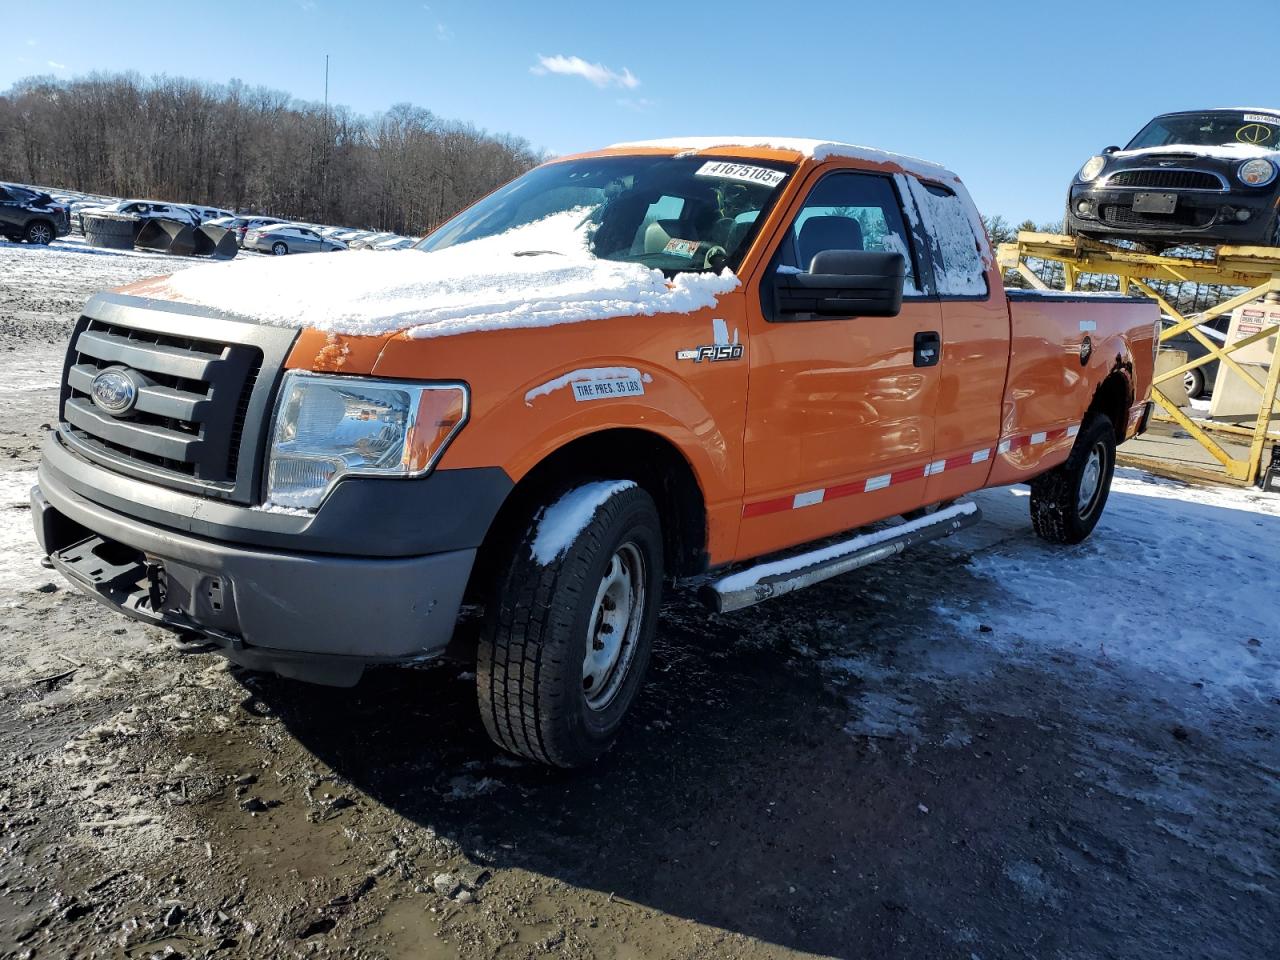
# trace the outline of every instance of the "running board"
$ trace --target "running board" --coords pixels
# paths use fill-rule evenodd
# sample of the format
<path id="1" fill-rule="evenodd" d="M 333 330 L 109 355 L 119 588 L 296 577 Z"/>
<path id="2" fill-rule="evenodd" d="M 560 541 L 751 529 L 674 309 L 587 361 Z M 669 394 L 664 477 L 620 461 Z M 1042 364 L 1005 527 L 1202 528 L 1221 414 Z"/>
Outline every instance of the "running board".
<path id="1" fill-rule="evenodd" d="M 699 592 L 701 601 L 717 612 L 736 611 L 768 599 L 790 593 L 901 553 L 909 547 L 948 536 L 979 521 L 982 513 L 974 502 L 961 502 L 902 524 L 873 531 L 824 547 L 749 567 L 704 585 Z"/>

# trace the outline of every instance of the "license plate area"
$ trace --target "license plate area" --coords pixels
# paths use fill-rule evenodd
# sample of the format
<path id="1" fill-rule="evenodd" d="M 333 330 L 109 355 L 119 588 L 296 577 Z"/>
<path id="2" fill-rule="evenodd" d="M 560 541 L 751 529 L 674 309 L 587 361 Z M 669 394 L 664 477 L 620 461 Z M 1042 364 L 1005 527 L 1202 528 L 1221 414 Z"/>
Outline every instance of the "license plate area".
<path id="1" fill-rule="evenodd" d="M 1175 212 L 1178 198 L 1177 193 L 1161 193 L 1139 192 L 1134 194 L 1133 203 L 1133 210 L 1138 213 L 1161 214 L 1171 214 Z"/>

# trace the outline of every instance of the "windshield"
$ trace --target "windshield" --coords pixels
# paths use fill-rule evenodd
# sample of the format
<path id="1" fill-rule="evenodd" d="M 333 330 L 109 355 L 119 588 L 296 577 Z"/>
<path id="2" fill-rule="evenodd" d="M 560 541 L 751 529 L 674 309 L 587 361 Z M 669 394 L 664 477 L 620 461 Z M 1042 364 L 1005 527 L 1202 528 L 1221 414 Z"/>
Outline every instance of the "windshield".
<path id="1" fill-rule="evenodd" d="M 590 227 L 590 252 L 598 258 L 637 263 L 670 273 L 737 268 L 766 212 L 776 199 L 794 165 L 779 162 L 712 159 L 703 156 L 612 156 L 548 164 L 530 171 L 456 216 L 417 244 L 419 250 L 434 251 L 499 234 L 559 213 L 581 211 L 582 224 Z"/>
<path id="2" fill-rule="evenodd" d="M 1280 114 L 1264 114 L 1242 111 L 1210 111 L 1206 112 L 1169 115 L 1153 119 L 1125 148 L 1134 149 L 1175 145 L 1214 146 L 1242 144 L 1280 150 Z"/>

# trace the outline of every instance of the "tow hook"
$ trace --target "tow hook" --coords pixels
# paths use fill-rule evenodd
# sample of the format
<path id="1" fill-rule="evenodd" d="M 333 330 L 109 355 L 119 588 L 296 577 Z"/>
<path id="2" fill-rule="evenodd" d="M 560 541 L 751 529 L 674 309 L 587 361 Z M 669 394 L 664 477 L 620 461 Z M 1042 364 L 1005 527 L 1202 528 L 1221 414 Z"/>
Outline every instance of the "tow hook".
<path id="1" fill-rule="evenodd" d="M 149 603 L 152 610 L 159 613 L 166 597 L 166 592 L 164 584 L 164 571 L 163 564 L 159 561 L 151 559 L 146 559 L 145 566 Z"/>

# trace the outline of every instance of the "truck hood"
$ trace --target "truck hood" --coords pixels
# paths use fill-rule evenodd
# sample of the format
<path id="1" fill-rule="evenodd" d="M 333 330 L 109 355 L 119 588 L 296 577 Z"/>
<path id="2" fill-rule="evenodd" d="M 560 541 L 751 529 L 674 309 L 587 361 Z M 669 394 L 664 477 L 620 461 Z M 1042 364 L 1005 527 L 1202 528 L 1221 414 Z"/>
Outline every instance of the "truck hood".
<path id="1" fill-rule="evenodd" d="M 486 330 L 537 327 L 622 316 L 689 312 L 713 306 L 718 296 L 737 287 L 738 279 L 730 273 L 683 273 L 668 281 L 662 272 L 638 264 L 599 259 L 590 254 L 581 211 L 570 211 L 494 236 L 434 252 L 413 249 L 387 252 L 295 255 L 283 258 L 243 258 L 233 262 L 202 266 L 128 288 L 125 293 L 194 304 L 271 325 L 313 329 L 346 336 L 381 336 L 401 334 L 411 338 L 427 338 Z"/>

